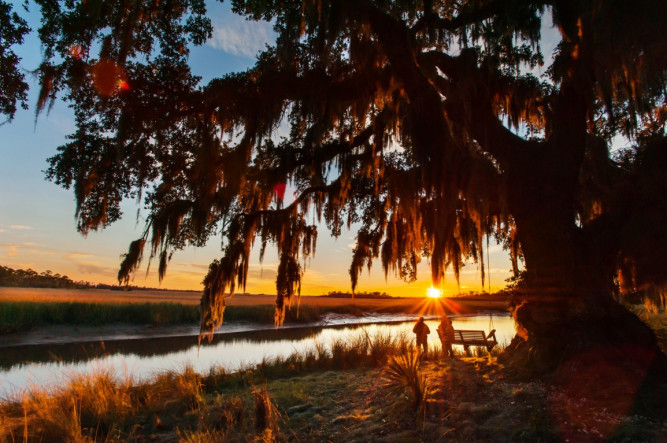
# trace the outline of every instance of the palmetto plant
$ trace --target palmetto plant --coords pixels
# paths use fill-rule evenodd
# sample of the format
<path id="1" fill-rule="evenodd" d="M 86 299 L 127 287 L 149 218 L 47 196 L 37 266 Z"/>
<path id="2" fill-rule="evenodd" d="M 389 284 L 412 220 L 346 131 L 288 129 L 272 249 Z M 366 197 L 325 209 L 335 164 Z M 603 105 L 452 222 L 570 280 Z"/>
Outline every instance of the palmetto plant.
<path id="1" fill-rule="evenodd" d="M 418 410 L 423 405 L 427 395 L 428 389 L 425 376 L 420 371 L 420 367 L 424 356 L 416 350 L 411 349 L 403 353 L 391 357 L 386 365 L 383 377 L 387 387 L 393 392 L 399 394 L 404 394 L 407 390 L 412 397 L 414 410 Z"/>

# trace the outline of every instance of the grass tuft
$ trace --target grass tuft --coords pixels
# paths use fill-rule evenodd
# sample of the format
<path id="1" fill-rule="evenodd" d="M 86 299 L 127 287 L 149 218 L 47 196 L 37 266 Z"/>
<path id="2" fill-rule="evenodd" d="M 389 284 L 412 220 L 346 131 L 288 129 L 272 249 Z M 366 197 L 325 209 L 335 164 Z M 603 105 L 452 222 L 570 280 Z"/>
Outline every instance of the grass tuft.
<path id="1" fill-rule="evenodd" d="M 428 390 L 425 377 L 420 371 L 420 367 L 424 358 L 422 354 L 417 350 L 412 349 L 404 353 L 390 357 L 389 361 L 385 367 L 385 371 L 383 376 L 386 383 L 395 393 L 401 394 L 407 390 L 410 392 L 414 410 L 418 410 L 424 404 Z"/>

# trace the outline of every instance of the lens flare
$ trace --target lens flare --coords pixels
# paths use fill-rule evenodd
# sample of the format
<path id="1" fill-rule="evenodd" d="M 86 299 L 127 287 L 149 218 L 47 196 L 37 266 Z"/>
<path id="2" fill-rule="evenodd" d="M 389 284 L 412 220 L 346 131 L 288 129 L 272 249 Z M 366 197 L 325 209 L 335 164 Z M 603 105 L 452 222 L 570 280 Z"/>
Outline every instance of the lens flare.
<path id="1" fill-rule="evenodd" d="M 91 67 L 91 73 L 94 86 L 98 94 L 104 96 L 109 97 L 121 91 L 125 91 L 131 89 L 125 78 L 125 72 L 123 68 L 112 61 L 108 60 L 100 60 Z"/>
<path id="2" fill-rule="evenodd" d="M 274 191 L 276 194 L 277 198 L 281 201 L 283 201 L 286 189 L 286 183 L 279 183 L 281 184 L 276 184 L 274 187 Z"/>
<path id="3" fill-rule="evenodd" d="M 84 53 L 83 48 L 79 45 L 74 44 L 69 47 L 68 52 L 71 57 L 77 60 L 79 60 L 83 57 Z"/>

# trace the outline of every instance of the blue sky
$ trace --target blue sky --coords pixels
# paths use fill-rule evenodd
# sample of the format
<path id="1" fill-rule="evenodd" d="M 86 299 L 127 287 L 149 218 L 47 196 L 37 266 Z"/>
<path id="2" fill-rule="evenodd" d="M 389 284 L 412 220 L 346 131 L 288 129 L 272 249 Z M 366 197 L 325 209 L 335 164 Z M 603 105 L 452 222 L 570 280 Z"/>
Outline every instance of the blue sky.
<path id="1" fill-rule="evenodd" d="M 28 111 L 19 111 L 13 122 L 0 126 L 0 258 L 0 264 L 14 268 L 32 268 L 39 272 L 49 269 L 74 279 L 115 284 L 120 258 L 131 241 L 139 237 L 143 228 L 141 214 L 137 223 L 137 201 L 127 201 L 123 203 L 124 218 L 101 232 L 91 232 L 86 238 L 76 232 L 74 214 L 75 205 L 73 193 L 45 180 L 46 159 L 56 153 L 56 149 L 75 128 L 72 112 L 63 102 L 56 102 L 50 112 L 41 114 L 35 125 L 36 81 L 28 74 L 31 85 Z M 255 55 L 274 38 L 270 24 L 247 21 L 231 13 L 227 4 L 209 2 L 209 13 L 214 26 L 213 38 L 204 45 L 193 49 L 190 58 L 193 71 L 206 81 L 229 72 L 244 70 L 253 65 Z M 303 294 L 318 295 L 333 290 L 346 290 L 350 288 L 348 270 L 354 244 L 354 232 L 344 232 L 337 241 L 327 235 L 326 228 L 322 225 L 318 241 L 317 256 L 309 262 L 303 281 Z M 189 248 L 174 255 L 161 286 L 170 289 L 202 289 L 201 282 L 212 259 L 220 257 L 220 241 L 213 238 L 205 248 Z M 386 283 L 378 263 L 370 274 L 364 273 L 360 281 L 358 291 L 384 291 L 396 295 L 422 295 L 431 282 L 426 259 L 419 268 L 419 281 L 409 285 L 390 276 Z M 247 291 L 254 293 L 274 293 L 277 259 L 275 253 L 268 250 L 262 265 L 257 258 L 250 268 Z M 34 29 L 38 27 L 37 9 L 33 3 L 28 14 L 19 5 L 15 10 L 28 21 L 33 30 L 22 46 L 14 49 L 22 58 L 21 67 L 26 71 L 34 70 L 40 62 L 40 45 Z M 491 246 L 491 287 L 503 287 L 510 268 L 506 253 L 498 246 Z M 461 278 L 461 290 L 480 289 L 479 271 L 475 263 L 463 267 Z M 140 286 L 159 286 L 155 268 L 147 274 L 145 262 L 136 275 L 133 283 Z M 445 293 L 452 294 L 459 290 L 450 274 L 444 286 Z"/>

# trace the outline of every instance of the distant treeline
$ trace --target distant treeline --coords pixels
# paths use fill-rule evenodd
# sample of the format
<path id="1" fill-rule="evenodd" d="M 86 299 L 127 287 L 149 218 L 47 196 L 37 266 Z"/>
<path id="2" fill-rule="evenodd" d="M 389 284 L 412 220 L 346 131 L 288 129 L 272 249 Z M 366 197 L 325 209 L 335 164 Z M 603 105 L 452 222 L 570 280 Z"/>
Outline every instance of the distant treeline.
<path id="1" fill-rule="evenodd" d="M 72 280 L 66 275 L 54 274 L 49 270 L 39 273 L 31 268 L 26 270 L 20 269 L 15 270 L 4 266 L 0 266 L 0 286 L 17 287 L 54 288 L 77 289 L 90 288 L 91 284 L 87 282 L 76 282 Z"/>
<path id="2" fill-rule="evenodd" d="M 337 298 L 353 298 L 376 299 L 383 299 L 396 298 L 384 292 L 357 292 L 353 294 L 349 292 L 331 291 L 325 295 L 326 297 Z"/>
<path id="3" fill-rule="evenodd" d="M 85 281 L 74 281 L 67 276 L 56 273 L 55 274 L 50 270 L 45 271 L 40 273 L 30 268 L 26 270 L 20 269 L 16 270 L 5 266 L 0 266 L 0 287 L 21 287 L 44 288 L 81 289 L 99 289 L 120 290 L 124 291 L 137 290 L 170 291 L 169 289 L 161 288 L 141 287 L 132 285 L 124 286 L 114 285 L 99 283 L 93 283 Z"/>

